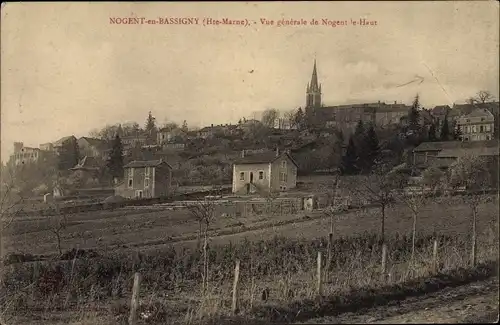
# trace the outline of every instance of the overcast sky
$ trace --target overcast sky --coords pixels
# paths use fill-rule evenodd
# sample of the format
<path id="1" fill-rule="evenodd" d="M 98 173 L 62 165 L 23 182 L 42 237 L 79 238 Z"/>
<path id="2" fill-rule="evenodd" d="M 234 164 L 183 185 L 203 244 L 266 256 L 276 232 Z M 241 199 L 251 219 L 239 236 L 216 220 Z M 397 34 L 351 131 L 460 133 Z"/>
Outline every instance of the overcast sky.
<path id="1" fill-rule="evenodd" d="M 191 126 L 236 122 L 239 118 L 267 108 L 286 110 L 304 106 L 306 85 L 311 76 L 313 60 L 317 59 L 319 80 L 323 87 L 324 105 L 378 101 L 410 103 L 417 91 L 425 108 L 440 104 L 462 103 L 479 90 L 488 90 L 499 98 L 499 9 L 497 1 L 486 2 L 431 2 L 351 3 L 347 2 L 283 3 L 33 3 L 3 3 L 1 27 L 1 142 L 2 162 L 12 151 L 12 141 L 22 141 L 28 146 L 35 146 L 67 135 L 84 136 L 92 129 L 119 122 L 136 121 L 143 125 L 149 109 L 161 124 L 165 119 L 181 122 L 186 119 Z M 144 17 L 151 20 L 160 17 L 177 17 L 247 19 L 251 22 L 250 26 L 156 25 L 110 25 L 110 17 Z M 291 19 L 320 20 L 319 26 L 261 26 L 260 18 L 272 20 Z M 321 26 L 322 18 L 333 20 L 366 19 L 377 22 L 377 26 Z M 396 87 L 414 79 L 416 75 L 423 77 L 425 82 Z"/>

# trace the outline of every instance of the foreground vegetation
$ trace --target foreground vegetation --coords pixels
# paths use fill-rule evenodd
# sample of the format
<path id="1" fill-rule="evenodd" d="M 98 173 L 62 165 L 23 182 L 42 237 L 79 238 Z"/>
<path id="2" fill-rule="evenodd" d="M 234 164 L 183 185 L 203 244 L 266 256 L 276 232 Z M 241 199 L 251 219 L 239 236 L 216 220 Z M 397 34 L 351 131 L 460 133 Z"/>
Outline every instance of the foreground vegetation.
<path id="1" fill-rule="evenodd" d="M 67 311 L 73 320 L 95 317 L 111 324 L 122 324 L 127 318 L 134 271 L 142 274 L 140 315 L 150 322 L 163 323 L 168 320 L 184 323 L 213 320 L 230 313 L 234 264 L 237 259 L 241 262 L 239 304 L 239 314 L 248 317 L 272 318 L 265 306 L 283 307 L 293 303 L 308 301 L 316 297 L 316 258 L 318 250 L 327 256 L 327 238 L 314 240 L 277 238 L 253 243 L 245 242 L 213 247 L 208 249 L 208 284 L 205 290 L 200 289 L 203 257 L 199 250 L 183 248 L 179 250 L 171 249 L 162 253 L 134 254 L 112 253 L 105 255 L 79 253 L 74 250 L 65 254 L 64 260 L 12 264 L 4 268 L 4 280 L 1 286 L 1 302 L 3 316 L 31 318 L 35 315 L 46 314 L 57 315 Z M 377 287 L 402 283 L 432 274 L 432 247 L 435 236 L 421 234 L 417 237 L 415 261 L 408 264 L 411 253 L 411 234 L 387 236 L 388 257 L 386 282 L 381 280 L 380 258 L 381 254 L 380 239 L 375 235 L 366 233 L 357 237 L 339 238 L 333 242 L 330 265 L 324 265 L 324 296 L 335 296 L 358 288 Z M 469 266 L 470 238 L 465 235 L 439 236 L 439 269 L 444 272 Z M 478 263 L 496 259 L 498 254 L 498 237 L 490 233 L 480 237 L 478 248 Z"/>

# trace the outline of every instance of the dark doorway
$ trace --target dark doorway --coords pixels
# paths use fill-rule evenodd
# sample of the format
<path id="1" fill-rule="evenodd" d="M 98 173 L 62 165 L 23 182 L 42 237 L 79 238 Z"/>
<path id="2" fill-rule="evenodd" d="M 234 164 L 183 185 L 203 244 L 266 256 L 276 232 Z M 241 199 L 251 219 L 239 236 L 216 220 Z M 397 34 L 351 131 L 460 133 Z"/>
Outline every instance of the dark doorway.
<path id="1" fill-rule="evenodd" d="M 253 172 L 250 172 L 250 183 L 253 183 Z"/>

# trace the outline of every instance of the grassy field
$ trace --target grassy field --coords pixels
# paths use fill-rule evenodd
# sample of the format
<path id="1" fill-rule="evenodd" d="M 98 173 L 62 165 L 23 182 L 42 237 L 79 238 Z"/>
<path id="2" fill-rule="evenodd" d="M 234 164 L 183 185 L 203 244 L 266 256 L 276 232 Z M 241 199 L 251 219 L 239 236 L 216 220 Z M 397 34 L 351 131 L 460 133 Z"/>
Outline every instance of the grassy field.
<path id="1" fill-rule="evenodd" d="M 182 246 L 194 244 L 199 225 L 187 210 L 165 211 L 146 207 L 137 210 L 129 209 L 83 213 L 68 216 L 67 228 L 61 231 L 61 245 L 63 250 L 75 248 L 105 250 L 137 250 L 160 249 L 174 243 Z M 211 226 L 212 232 L 211 240 L 213 244 L 236 243 L 246 238 L 250 240 L 262 240 L 277 235 L 292 238 L 317 238 L 328 235 L 330 227 L 330 219 L 322 216 L 321 212 L 306 213 L 302 211 L 293 215 L 280 215 L 268 216 L 256 215 L 237 218 L 228 216 L 216 218 Z M 57 252 L 57 240 L 52 230 L 55 217 L 34 217 L 15 221 L 3 234 L 3 253 L 13 252 L 36 254 L 52 254 Z M 467 232 L 471 225 L 471 212 L 469 207 L 457 198 L 447 198 L 443 201 L 430 200 L 421 210 L 417 226 L 418 230 L 425 233 L 456 234 Z M 346 237 L 367 232 L 379 232 L 380 222 L 380 211 L 374 207 L 350 212 L 337 216 L 334 225 L 335 237 Z M 386 229 L 388 234 L 404 233 L 410 230 L 412 225 L 412 216 L 404 205 L 397 205 L 387 210 Z M 498 198 L 494 198 L 491 202 L 483 204 L 479 209 L 478 226 L 480 231 L 487 230 L 498 232 L 493 223 L 498 219 Z"/>
<path id="2" fill-rule="evenodd" d="M 166 211 L 144 207 L 140 209 L 124 209 L 68 215 L 68 226 L 61 234 L 63 251 L 75 248 L 94 249 L 99 256 L 65 261 L 51 260 L 32 263 L 15 263 L 4 268 L 6 277 L 1 289 L 2 310 L 17 314 L 9 324 L 126 324 L 133 272 L 141 272 L 144 278 L 141 287 L 141 311 L 153 315 L 149 322 L 160 324 L 172 321 L 189 324 L 229 313 L 234 261 L 239 258 L 242 264 L 240 290 L 242 315 L 257 315 L 264 306 L 278 306 L 314 298 L 316 253 L 322 250 L 326 257 L 326 242 L 331 220 L 320 212 L 268 216 L 256 215 L 243 218 L 219 217 L 212 224 L 209 255 L 210 284 L 204 296 L 200 294 L 202 256 L 195 248 L 198 223 L 186 210 Z M 414 263 L 409 264 L 410 235 L 412 220 L 410 211 L 400 203 L 387 210 L 386 233 L 389 249 L 387 274 L 389 283 L 403 283 L 413 278 L 430 274 L 430 261 L 433 233 L 440 235 L 440 263 L 442 271 L 468 266 L 470 246 L 471 210 L 459 197 L 439 199 L 430 199 L 419 212 L 417 252 Z M 377 236 L 380 223 L 380 211 L 374 207 L 336 215 L 334 222 L 333 262 L 324 275 L 325 294 L 330 296 L 353 289 L 380 285 L 380 248 Z M 4 252 L 54 255 L 57 251 L 57 241 L 52 231 L 52 217 L 33 218 L 17 220 L 4 232 L 2 240 Z M 480 205 L 478 214 L 479 262 L 498 259 L 498 197 L 491 197 L 490 202 Z M 270 297 L 264 303 L 260 297 L 264 287 L 270 290 Z M 144 316 L 139 324 L 147 323 Z"/>

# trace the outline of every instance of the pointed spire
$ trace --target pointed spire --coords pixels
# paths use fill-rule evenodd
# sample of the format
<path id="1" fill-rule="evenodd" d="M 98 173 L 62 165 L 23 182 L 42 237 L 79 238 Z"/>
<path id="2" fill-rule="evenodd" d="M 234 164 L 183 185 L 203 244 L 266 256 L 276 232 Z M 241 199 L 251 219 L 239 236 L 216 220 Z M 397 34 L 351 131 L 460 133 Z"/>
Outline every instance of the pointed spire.
<path id="1" fill-rule="evenodd" d="M 314 59 L 314 64 L 312 76 L 311 80 L 310 87 L 312 90 L 318 90 L 319 88 L 318 83 L 317 72 L 316 63 L 316 59 Z"/>

